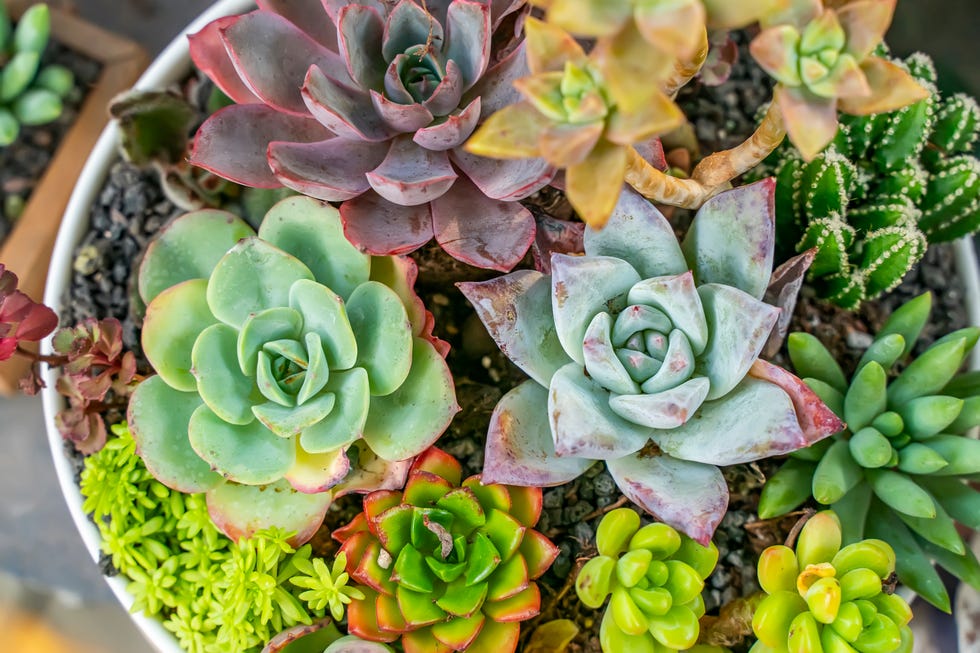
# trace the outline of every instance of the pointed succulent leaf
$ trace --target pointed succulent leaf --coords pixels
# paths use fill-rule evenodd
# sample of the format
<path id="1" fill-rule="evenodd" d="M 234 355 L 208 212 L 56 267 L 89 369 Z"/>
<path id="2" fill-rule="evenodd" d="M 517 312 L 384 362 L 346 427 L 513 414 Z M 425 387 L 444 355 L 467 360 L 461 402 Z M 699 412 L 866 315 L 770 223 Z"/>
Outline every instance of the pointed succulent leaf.
<path id="1" fill-rule="evenodd" d="M 798 30 L 789 25 L 779 25 L 764 30 L 750 43 L 750 50 L 753 57 L 765 71 L 778 81 L 790 86 L 799 86 L 802 82 L 799 72 L 800 67 L 799 56 L 800 34 Z"/>
<path id="2" fill-rule="evenodd" d="M 627 167 L 627 147 L 600 139 L 582 161 L 568 166 L 566 172 L 567 197 L 584 222 L 594 228 L 603 228 L 615 206 L 623 186 Z"/>
<path id="3" fill-rule="evenodd" d="M 317 199 L 333 201 L 341 201 L 356 197 L 369 190 L 370 186 L 365 175 L 381 163 L 387 152 L 386 144 L 355 140 L 336 137 L 309 143 L 279 141 L 270 143 L 268 149 L 268 165 L 278 182 L 283 186 Z"/>
<path id="4" fill-rule="evenodd" d="M 810 334 L 802 332 L 795 332 L 788 337 L 788 351 L 794 367 L 800 377 L 817 379 L 829 385 L 834 389 L 843 394 L 848 389 L 848 383 L 839 365 L 826 348 L 819 340 Z"/>
<path id="5" fill-rule="evenodd" d="M 779 367 L 760 359 L 755 361 L 749 371 L 749 376 L 778 385 L 791 398 L 801 428 L 809 444 L 842 430 L 845 425 L 841 420 L 802 380 Z"/>
<path id="6" fill-rule="evenodd" d="M 535 74 L 563 70 L 567 61 L 577 63 L 585 59 L 584 51 L 574 38 L 560 27 L 554 24 L 531 17 L 525 21 L 525 26 L 527 46 L 527 63 L 531 73 Z"/>
<path id="7" fill-rule="evenodd" d="M 854 96 L 842 98 L 840 102 L 840 110 L 853 115 L 866 115 L 893 111 L 928 97 L 928 91 L 911 77 L 908 72 L 897 65 L 884 59 L 872 56 L 861 62 L 861 69 L 867 80 L 871 90 L 871 96 Z"/>
<path id="8" fill-rule="evenodd" d="M 801 88 L 791 88 L 777 84 L 773 101 L 777 103 L 790 141 L 797 147 L 806 161 L 811 160 L 832 141 L 837 132 L 838 126 L 836 100 L 821 98 Z"/>
<path id="9" fill-rule="evenodd" d="M 203 72 L 228 96 L 238 104 L 260 103 L 259 98 L 252 92 L 240 77 L 220 37 L 220 33 L 237 19 L 233 16 L 228 16 L 211 22 L 197 33 L 188 35 L 190 57 L 197 68 Z"/>

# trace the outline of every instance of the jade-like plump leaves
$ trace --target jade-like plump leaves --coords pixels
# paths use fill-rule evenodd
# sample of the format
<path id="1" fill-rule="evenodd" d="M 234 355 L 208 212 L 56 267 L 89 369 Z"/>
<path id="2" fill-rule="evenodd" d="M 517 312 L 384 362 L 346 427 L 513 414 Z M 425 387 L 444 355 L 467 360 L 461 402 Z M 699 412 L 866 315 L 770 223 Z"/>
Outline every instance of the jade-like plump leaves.
<path id="1" fill-rule="evenodd" d="M 415 459 L 404 491 L 379 491 L 366 496 L 363 513 L 332 535 L 341 543 L 351 578 L 363 585 L 364 599 L 352 601 L 347 612 L 350 633 L 377 643 L 401 640 L 406 651 L 491 650 L 510 653 L 516 649 L 521 622 L 539 614 L 540 594 L 534 581 L 548 569 L 559 550 L 534 528 L 542 507 L 541 490 L 483 483 L 477 475 L 461 481 L 460 463 L 435 447 Z"/>
<path id="2" fill-rule="evenodd" d="M 759 643 L 752 650 L 836 651 L 871 650 L 883 653 L 912 651 L 912 632 L 907 624 L 913 615 L 907 603 L 900 596 L 885 592 L 883 585 L 895 571 L 896 557 L 894 550 L 882 540 L 868 539 L 841 547 L 842 533 L 840 520 L 833 511 L 824 511 L 813 516 L 801 530 L 795 551 L 783 545 L 769 547 L 763 552 L 758 565 L 759 582 L 767 595 L 757 607 L 752 624 Z"/>
<path id="3" fill-rule="evenodd" d="M 772 182 L 766 181 L 717 195 L 700 209 L 683 243 L 678 243 L 669 224 L 651 204 L 631 190 L 624 190 L 608 225 L 601 231 L 587 230 L 584 239 L 585 256 L 552 255 L 550 277 L 526 270 L 486 282 L 458 284 L 502 349 L 532 379 L 507 394 L 495 408 L 489 429 L 484 476 L 496 482 L 545 486 L 571 481 L 596 460 L 605 460 L 621 491 L 656 517 L 705 545 L 727 508 L 727 488 L 716 465 L 735 464 L 797 449 L 840 429 L 842 424 L 797 377 L 757 360 L 779 310 L 761 301 L 771 272 L 773 245 Z"/>
<path id="4" fill-rule="evenodd" d="M 596 539 L 599 555 L 585 563 L 576 580 L 576 592 L 583 603 L 592 608 L 598 608 L 610 597 L 609 606 L 604 615 L 600 633 L 600 644 L 606 653 L 627 650 L 658 650 L 658 645 L 677 650 L 686 650 L 696 643 L 699 632 L 698 619 L 705 613 L 701 593 L 705 579 L 714 569 L 719 553 L 713 542 L 704 547 L 664 523 L 653 523 L 640 527 L 640 517 L 630 508 L 621 508 L 609 512 L 599 524 Z M 634 648 L 622 648 L 626 643 Z"/>
<path id="5" fill-rule="evenodd" d="M 902 553 L 897 571 L 899 579 L 940 609 L 949 609 L 949 598 L 937 573 L 931 568 L 930 557 L 966 582 L 980 583 L 980 565 L 957 531 L 956 521 L 976 529 L 980 494 L 962 481 L 980 471 L 980 444 L 967 433 L 980 422 L 977 386 L 956 375 L 980 337 L 980 328 L 960 329 L 937 340 L 918 357 L 905 362 L 930 314 L 931 295 L 924 294 L 906 303 L 891 316 L 862 357 L 850 381 L 817 338 L 799 332 L 788 338 L 789 356 L 804 379 L 848 425 L 826 442 L 796 453 L 767 483 L 760 498 L 759 515 L 765 519 L 788 512 L 811 496 L 820 503 L 831 506 L 842 518 L 845 545 L 870 535 L 886 541 Z M 890 374 L 893 366 L 906 362 L 901 374 Z"/>
<path id="6" fill-rule="evenodd" d="M 442 356 L 443 345 L 430 336 L 431 321 L 410 289 L 415 270 L 407 260 L 363 255 L 344 238 L 337 210 L 310 198 L 295 197 L 279 202 L 267 215 L 257 235 L 237 217 L 216 210 L 186 214 L 167 228 L 150 247 L 140 270 L 140 291 L 148 304 L 142 346 L 157 373 L 134 391 L 129 412 L 131 430 L 150 471 L 164 484 L 182 491 L 210 491 L 211 513 L 227 533 L 247 534 L 258 512 L 274 525 L 288 519 L 291 504 L 310 520 L 320 519 L 333 494 L 376 489 L 368 478 L 383 486 L 398 487 L 409 465 L 400 462 L 420 453 L 437 438 L 457 410 L 452 381 Z M 276 483 L 289 491 L 264 501 L 264 493 L 235 488 L 267 486 Z M 391 437 L 391 423 L 399 425 L 398 438 Z M 348 458 L 348 449 L 356 445 L 358 455 Z M 280 518 L 263 503 L 275 504 Z M 297 530 L 312 535 L 305 522 Z"/>

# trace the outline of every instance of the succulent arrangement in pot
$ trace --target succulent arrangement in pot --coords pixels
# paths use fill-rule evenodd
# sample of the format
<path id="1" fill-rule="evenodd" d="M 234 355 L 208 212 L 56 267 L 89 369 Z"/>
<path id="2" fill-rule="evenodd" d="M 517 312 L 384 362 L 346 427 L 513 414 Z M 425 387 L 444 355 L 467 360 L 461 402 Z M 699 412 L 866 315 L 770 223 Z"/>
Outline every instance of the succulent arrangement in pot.
<path id="1" fill-rule="evenodd" d="M 956 526 L 976 529 L 978 442 L 967 435 L 979 424 L 977 375 L 962 370 L 980 332 L 973 326 L 938 335 L 927 329 L 931 296 L 922 294 L 876 324 L 856 366 L 806 332 L 791 333 L 795 305 L 822 295 L 850 308 L 892 288 L 931 240 L 967 234 L 978 226 L 967 151 L 979 125 L 969 100 L 952 99 L 941 109 L 923 58 L 893 61 L 880 44 L 894 11 L 894 0 L 758 2 L 587 0 L 305 1 L 227 1 L 216 6 L 179 45 L 198 68 L 178 94 L 128 97 L 123 103 L 128 143 L 174 111 L 160 142 L 184 139 L 193 174 L 174 158 L 147 174 L 117 165 L 100 195 L 112 204 L 118 178 L 151 180 L 156 195 L 116 238 L 142 237 L 129 249 L 120 300 L 57 332 L 48 362 L 46 401 L 82 469 L 80 516 L 135 610 L 149 616 L 168 651 L 448 652 L 453 651 L 911 651 L 911 608 L 895 591 L 899 582 L 945 610 L 951 607 L 931 560 L 972 586 L 980 585 L 980 567 Z M 686 118 L 672 99 L 680 88 L 721 82 L 732 49 L 723 32 L 749 28 L 755 36 L 743 53 L 775 80 L 773 100 L 743 144 L 702 157 L 688 173 L 667 164 L 660 137 L 672 141 Z M 38 339 L 55 325 L 44 307 L 18 310 L 12 281 L 5 340 Z M 70 256 L 115 150 L 110 133 L 75 228 L 59 247 Z M 826 246 L 831 203 L 862 230 Z M 197 175 L 191 212 L 170 203 L 174 182 Z M 88 279 L 61 282 L 47 302 L 82 300 Z M 729 588 L 732 570 L 757 568 L 759 575 Z M 151 230 L 143 221 L 150 206 L 165 207 Z M 893 215 L 891 203 L 928 206 Z M 927 330 L 935 341 L 922 351 L 913 346 Z M 964 189 L 953 201 L 940 198 L 951 184 Z"/>

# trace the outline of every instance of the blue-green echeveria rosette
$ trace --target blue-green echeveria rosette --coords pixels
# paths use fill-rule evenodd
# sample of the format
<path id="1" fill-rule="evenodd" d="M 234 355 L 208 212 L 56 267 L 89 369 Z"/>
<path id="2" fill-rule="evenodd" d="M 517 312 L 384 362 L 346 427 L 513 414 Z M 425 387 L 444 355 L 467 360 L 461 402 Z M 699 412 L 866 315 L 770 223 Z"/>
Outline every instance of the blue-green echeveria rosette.
<path id="1" fill-rule="evenodd" d="M 402 487 L 410 459 L 435 442 L 458 409 L 452 380 L 444 359 L 448 346 L 431 335 L 432 319 L 412 289 L 417 269 L 408 258 L 364 255 L 345 239 L 337 209 L 307 197 L 292 197 L 271 208 L 257 234 L 237 216 L 209 209 L 188 214 L 173 222 L 150 246 L 139 271 L 139 291 L 147 306 L 141 344 L 157 375 L 139 385 L 129 403 L 129 422 L 140 453 L 150 471 L 164 484 L 183 492 L 207 492 L 212 519 L 234 538 L 273 525 L 299 531 L 298 540 L 312 536 L 332 498 L 347 492 Z"/>
<path id="2" fill-rule="evenodd" d="M 524 270 L 488 281 L 458 284 L 502 350 L 532 378 L 507 394 L 496 407 L 489 428 L 484 474 L 491 482 L 538 486 L 557 485 L 574 479 L 597 460 L 604 460 L 623 493 L 661 520 L 706 544 L 728 507 L 728 490 L 718 466 L 742 463 L 799 449 L 834 432 L 841 423 L 797 377 L 758 358 L 780 310 L 761 301 L 771 274 L 774 242 L 773 183 L 767 180 L 717 195 L 700 209 L 683 243 L 678 242 L 669 223 L 652 204 L 627 188 L 603 231 L 586 230 L 583 256 L 553 255 L 551 276 Z"/>

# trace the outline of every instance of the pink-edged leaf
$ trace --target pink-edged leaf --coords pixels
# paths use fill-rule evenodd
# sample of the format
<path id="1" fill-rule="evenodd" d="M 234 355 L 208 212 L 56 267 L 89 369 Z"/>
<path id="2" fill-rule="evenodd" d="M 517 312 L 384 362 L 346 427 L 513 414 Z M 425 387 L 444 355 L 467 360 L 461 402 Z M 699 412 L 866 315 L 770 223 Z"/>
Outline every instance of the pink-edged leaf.
<path id="1" fill-rule="evenodd" d="M 412 326 L 412 332 L 414 336 L 426 338 L 431 341 L 437 341 L 432 335 L 434 319 L 426 309 L 421 299 L 416 293 L 414 289 L 418 274 L 417 264 L 410 258 L 406 256 L 392 256 L 383 258 L 372 259 L 370 280 L 382 283 L 390 288 L 398 295 L 405 307 Z"/>
<path id="2" fill-rule="evenodd" d="M 728 487 L 721 472 L 716 466 L 675 459 L 665 455 L 649 456 L 640 453 L 607 462 L 607 466 L 621 491 L 632 501 L 661 521 L 683 532 L 704 546 L 708 545 L 714 532 L 727 510 L 729 497 Z"/>
<path id="3" fill-rule="evenodd" d="M 555 372 L 570 362 L 555 334 L 551 314 L 551 292 L 550 279 L 540 273 L 528 270 L 522 270 L 482 282 L 462 282 L 457 285 L 476 310 L 477 314 L 502 352 L 511 360 L 542 386 L 548 387 Z"/>
<path id="4" fill-rule="evenodd" d="M 794 87 L 801 84 L 799 57 L 800 32 L 790 25 L 781 24 L 764 30 L 750 42 L 750 52 L 758 64 L 770 75 L 778 81 Z"/>
<path id="5" fill-rule="evenodd" d="M 320 44 L 287 19 L 271 12 L 257 11 L 241 16 L 220 31 L 221 38 L 237 71 L 248 88 L 265 103 L 281 111 L 304 116 L 308 113 L 300 92 L 308 70 L 312 66 L 331 71 L 344 82 L 350 82 L 346 69 L 339 55 Z"/>
<path id="6" fill-rule="evenodd" d="M 791 397 L 778 385 L 747 376 L 737 387 L 721 399 L 705 402 L 697 413 L 686 423 L 674 429 L 657 431 L 652 438 L 662 450 L 676 458 L 709 464 L 728 465 L 744 463 L 791 452 L 806 446 L 810 443 L 801 428 Z"/>
<path id="7" fill-rule="evenodd" d="M 302 0 L 306 2 L 312 1 L 315 2 L 320 2 L 334 24 L 339 23 L 339 14 L 344 7 L 351 5 L 350 0 Z M 389 9 L 386 0 L 359 0 L 357 4 L 372 7 L 382 16 L 386 15 Z"/>
<path id="8" fill-rule="evenodd" d="M 461 69 L 454 61 L 450 60 L 446 63 L 445 75 L 429 97 L 422 104 L 435 116 L 444 116 L 457 109 L 460 103 L 465 86 Z"/>
<path id="9" fill-rule="evenodd" d="M 480 190 L 486 196 L 500 200 L 513 201 L 524 199 L 547 185 L 554 178 L 555 170 L 546 160 L 538 158 L 504 159 L 495 159 L 472 154 L 461 148 L 452 151 L 450 155 L 453 162 Z"/>
<path id="10" fill-rule="evenodd" d="M 327 140 L 313 143 L 275 142 L 269 145 L 268 164 L 281 184 L 309 196 L 328 201 L 341 201 L 353 198 L 369 190 L 370 186 L 365 175 L 383 161 L 388 149 L 388 143 L 375 143 L 335 137 Z"/>
<path id="11" fill-rule="evenodd" d="M 844 51 L 854 56 L 859 62 L 865 59 L 882 41 L 894 15 L 896 0 L 857 0 L 837 9 L 837 18 L 846 35 L 846 43 Z"/>
<path id="12" fill-rule="evenodd" d="M 413 206 L 402 206 L 391 202 L 370 191 L 341 204 L 340 211 L 343 219 L 345 236 L 363 251 L 374 255 L 405 254 L 419 248 L 433 237 L 431 214 L 429 205 Z"/>
<path id="13" fill-rule="evenodd" d="M 11 313 L 16 319 L 10 320 L 19 322 L 14 333 L 15 338 L 25 341 L 39 341 L 51 333 L 58 325 L 58 318 L 54 311 L 45 305 L 34 302 L 31 298 L 21 291 L 17 291 L 5 299 L 0 310 L 7 316 L 9 306 Z"/>
<path id="14" fill-rule="evenodd" d="M 833 140 L 838 130 L 837 103 L 835 99 L 821 98 L 799 87 L 792 88 L 779 84 L 775 87 L 773 102 L 777 103 L 788 136 L 793 145 L 798 149 L 805 160 L 810 161 Z M 857 97 L 847 101 L 857 101 Z"/>
<path id="15" fill-rule="evenodd" d="M 260 653 L 283 653 L 293 643 L 300 639 L 304 639 L 304 646 L 316 642 L 315 646 L 319 649 L 340 638 L 340 633 L 329 616 L 308 625 L 301 624 L 287 629 L 274 636 L 265 646 Z M 365 648 L 362 653 L 386 653 L 386 648 L 370 649 Z M 348 648 L 345 653 L 357 653 L 356 649 Z M 382 646 L 379 644 L 370 643 L 376 646 Z"/>
<path id="16" fill-rule="evenodd" d="M 319 67 L 311 66 L 306 75 L 302 86 L 301 95 L 306 107 L 316 120 L 341 137 L 357 140 L 365 140 L 378 142 L 388 140 L 394 133 L 375 111 L 370 95 L 363 91 L 345 85 L 326 74 Z"/>
<path id="17" fill-rule="evenodd" d="M 707 201 L 699 210 L 682 244 L 683 251 L 694 272 L 697 285 L 716 283 L 738 288 L 759 300 L 764 296 L 771 275 L 775 242 L 775 180 L 769 177 L 761 181 L 724 192 Z"/>
<path id="18" fill-rule="evenodd" d="M 485 2 L 476 2 L 469 0 L 458 0 L 451 3 L 447 11 L 446 26 L 446 42 L 443 50 L 446 58 L 459 66 L 464 91 L 473 86 L 485 71 L 489 61 L 491 40 L 491 25 L 490 6 Z"/>
<path id="19" fill-rule="evenodd" d="M 641 157 L 655 168 L 661 171 L 665 171 L 669 168 L 662 143 L 659 138 L 650 138 L 633 145 L 634 148 Z"/>
<path id="20" fill-rule="evenodd" d="M 337 51 L 337 31 L 321 0 L 256 0 L 256 4 L 260 9 L 273 12 L 285 18 L 308 34 L 325 47 Z"/>
<path id="21" fill-rule="evenodd" d="M 315 120 L 286 114 L 260 104 L 230 105 L 220 110 L 207 119 L 196 134 L 190 157 L 190 164 L 206 169 L 223 178 L 254 188 L 279 188 L 281 184 L 272 172 L 267 161 L 267 150 L 271 142 L 282 141 L 307 143 L 321 141 L 333 135 Z"/>
<path id="22" fill-rule="evenodd" d="M 840 110 L 855 115 L 865 115 L 890 112 L 926 98 L 930 93 L 905 70 L 893 62 L 877 57 L 869 57 L 859 66 L 865 75 L 872 92 L 869 97 L 849 97 L 840 101 Z"/>
<path id="23" fill-rule="evenodd" d="M 359 442 L 354 445 L 358 454 L 356 467 L 337 485 L 333 489 L 334 496 L 339 497 L 354 493 L 360 494 L 382 490 L 399 490 L 405 485 L 411 465 L 412 460 L 394 461 L 387 461 L 381 458 L 363 443 Z"/>
<path id="24" fill-rule="evenodd" d="M 352 79 L 363 89 L 381 88 L 385 73 L 384 60 L 380 57 L 385 23 L 380 13 L 372 7 L 359 4 L 351 4 L 342 8 L 339 14 L 338 31 L 341 45 L 340 50 Z"/>
<path id="25" fill-rule="evenodd" d="M 425 149 L 413 142 L 409 136 L 403 135 L 394 139 L 386 157 L 380 165 L 366 175 L 369 183 L 379 195 L 394 203 L 405 206 L 414 206 L 430 202 L 446 193 L 458 177 L 445 152 L 437 152 Z"/>
<path id="26" fill-rule="evenodd" d="M 448 116 L 443 122 L 418 130 L 412 139 L 419 145 L 427 149 L 439 151 L 448 150 L 459 146 L 471 135 L 475 128 L 480 115 L 480 99 L 477 98 L 458 114 Z"/>
<path id="27" fill-rule="evenodd" d="M 792 319 L 798 295 L 808 270 L 817 252 L 817 248 L 812 248 L 802 253 L 793 257 L 782 264 L 774 271 L 771 277 L 763 299 L 767 303 L 780 308 L 781 312 L 765 346 L 760 354 L 764 357 L 771 358 L 780 350 L 788 333 L 789 325 Z"/>
<path id="28" fill-rule="evenodd" d="M 371 89 L 370 96 L 375 110 L 389 128 L 397 133 L 412 133 L 432 123 L 434 116 L 424 105 L 410 101 L 406 103 L 394 101 L 386 97 L 377 91 Z"/>
<path id="29" fill-rule="evenodd" d="M 495 30 L 505 17 L 511 13 L 520 9 L 525 8 L 525 0 L 490 0 L 491 9 L 492 27 Z"/>
<path id="30" fill-rule="evenodd" d="M 400 0 L 389 10 L 385 24 L 384 35 L 383 56 L 386 61 L 391 61 L 398 55 L 406 52 L 409 48 L 431 42 L 438 43 L 444 42 L 444 35 L 441 21 L 438 21 L 419 4 L 411 0 Z"/>
<path id="31" fill-rule="evenodd" d="M 762 360 L 756 360 L 749 372 L 749 376 L 775 384 L 788 394 L 793 403 L 802 430 L 808 445 L 840 431 L 846 426 L 801 379 L 781 368 Z"/>
<path id="32" fill-rule="evenodd" d="M 274 526 L 280 527 L 287 531 L 295 531 L 296 535 L 288 540 L 296 547 L 309 540 L 319 528 L 333 497 L 333 493 L 305 494 L 294 490 L 287 481 L 281 480 L 267 486 L 254 486 L 225 482 L 208 491 L 206 496 L 209 515 L 217 528 L 232 540 L 250 537 L 259 531 Z"/>
<path id="33" fill-rule="evenodd" d="M 584 237 L 585 227 L 584 223 L 565 220 L 559 220 L 546 215 L 537 217 L 537 226 L 532 251 L 535 269 L 545 274 L 551 274 L 551 256 L 556 253 L 563 254 L 581 254 L 584 250 Z"/>
<path id="34" fill-rule="evenodd" d="M 506 272 L 518 264 L 533 241 L 535 230 L 535 221 L 529 211 L 517 202 L 505 202 L 486 197 L 468 180 L 460 179 L 443 195 L 431 203 L 433 231 L 436 239 L 446 252 L 457 259 L 474 266 Z"/>
<path id="35" fill-rule="evenodd" d="M 243 82 L 230 57 L 220 37 L 221 31 L 237 20 L 237 16 L 229 16 L 215 20 L 196 33 L 188 36 L 190 56 L 196 67 L 206 74 L 226 95 L 239 104 L 257 103 L 261 101 Z"/>
<path id="36" fill-rule="evenodd" d="M 285 475 L 286 479 L 294 489 L 307 494 L 313 494 L 326 491 L 332 488 L 345 478 L 350 470 L 350 461 L 343 450 L 312 454 L 304 451 L 299 446 L 295 463 Z"/>
<path id="37" fill-rule="evenodd" d="M 498 483 L 529 486 L 551 486 L 563 484 L 576 478 L 592 465 L 593 461 L 579 458 L 559 458 L 555 453 L 546 407 L 549 391 L 530 379 L 507 393 L 495 407 L 489 426 L 482 479 L 484 483 Z"/>
<path id="38" fill-rule="evenodd" d="M 475 86 L 467 93 L 467 97 L 480 97 L 482 101 L 482 119 L 484 120 L 504 107 L 519 102 L 522 96 L 513 86 L 514 81 L 529 75 L 525 53 L 525 44 L 522 40 L 519 46 L 510 53 L 501 61 L 489 69 Z"/>

